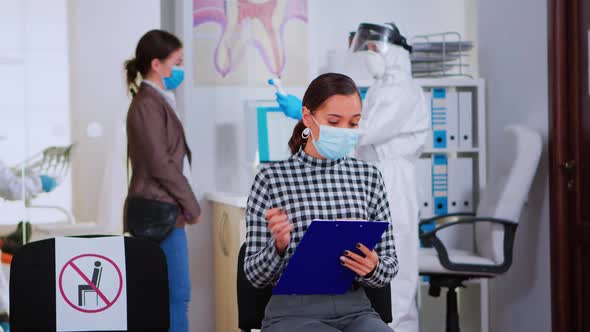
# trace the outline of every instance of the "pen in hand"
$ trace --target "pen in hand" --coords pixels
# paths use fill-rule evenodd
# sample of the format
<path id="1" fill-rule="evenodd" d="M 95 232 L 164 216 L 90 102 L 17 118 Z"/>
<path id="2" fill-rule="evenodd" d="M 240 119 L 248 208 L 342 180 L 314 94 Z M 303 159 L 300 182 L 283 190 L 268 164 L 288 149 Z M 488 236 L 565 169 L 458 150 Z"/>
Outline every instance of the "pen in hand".
<path id="1" fill-rule="evenodd" d="M 294 228 L 294 225 L 289 222 L 288 217 L 285 211 L 279 208 L 273 208 L 266 211 L 266 215 L 267 225 L 270 232 L 275 240 L 275 245 L 277 250 L 281 256 L 284 255 L 285 251 L 289 244 L 291 236 L 291 232 Z"/>

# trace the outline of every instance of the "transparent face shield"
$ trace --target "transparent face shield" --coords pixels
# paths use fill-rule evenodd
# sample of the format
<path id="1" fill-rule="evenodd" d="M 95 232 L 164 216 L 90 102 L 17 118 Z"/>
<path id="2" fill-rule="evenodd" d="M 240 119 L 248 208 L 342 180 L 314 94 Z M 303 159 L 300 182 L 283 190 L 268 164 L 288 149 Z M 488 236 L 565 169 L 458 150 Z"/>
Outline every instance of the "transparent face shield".
<path id="1" fill-rule="evenodd" d="M 402 47 L 411 53 L 411 46 L 408 45 L 405 38 L 400 33 L 394 23 L 388 23 L 391 27 L 367 23 L 361 23 L 353 37 L 350 47 L 351 52 L 372 51 L 381 54 L 387 53 L 391 45 L 397 45 Z"/>
<path id="2" fill-rule="evenodd" d="M 373 24 L 361 23 L 353 38 L 350 48 L 351 52 L 371 51 L 382 54 L 386 53 L 390 47 L 394 32 L 393 30 L 383 26 Z"/>

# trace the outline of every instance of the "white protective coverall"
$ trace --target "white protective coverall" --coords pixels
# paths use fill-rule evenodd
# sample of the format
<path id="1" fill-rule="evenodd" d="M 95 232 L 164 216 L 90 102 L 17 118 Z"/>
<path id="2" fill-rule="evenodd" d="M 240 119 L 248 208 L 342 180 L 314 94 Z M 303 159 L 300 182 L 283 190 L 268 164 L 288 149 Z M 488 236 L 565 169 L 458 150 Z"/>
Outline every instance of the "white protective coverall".
<path id="1" fill-rule="evenodd" d="M 0 160 L 0 199 L 11 200 L 19 200 L 30 197 L 42 192 L 42 183 L 39 176 L 26 176 L 23 178 L 17 175 Z M 23 193 L 23 182 L 24 184 L 24 196 Z"/>
<path id="2" fill-rule="evenodd" d="M 414 163 L 421 152 L 430 129 L 430 111 L 422 89 L 412 78 L 409 52 L 397 45 L 392 45 L 384 55 L 376 53 L 367 54 L 367 67 L 377 80 L 368 90 L 363 105 L 362 119 L 360 124 L 363 134 L 360 138 L 356 153 L 358 158 L 374 164 L 382 173 L 387 191 L 392 218 L 397 254 L 399 261 L 399 272 L 392 282 L 393 329 L 397 332 L 417 332 L 419 328 L 416 301 L 416 292 L 418 285 L 418 257 L 419 239 L 418 234 L 419 210 L 417 192 L 417 184 Z"/>

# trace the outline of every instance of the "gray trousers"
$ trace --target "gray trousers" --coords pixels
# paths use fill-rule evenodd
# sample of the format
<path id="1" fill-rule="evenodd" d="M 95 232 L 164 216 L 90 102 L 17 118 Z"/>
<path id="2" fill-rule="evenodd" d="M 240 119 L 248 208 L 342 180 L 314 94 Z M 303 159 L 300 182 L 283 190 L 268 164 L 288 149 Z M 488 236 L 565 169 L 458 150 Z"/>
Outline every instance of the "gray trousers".
<path id="1" fill-rule="evenodd" d="M 372 308 L 364 290 L 361 288 L 342 295 L 273 295 L 268 304 L 265 311 L 265 317 L 262 323 L 262 332 L 289 332 L 293 331 L 318 332 L 392 332 L 392 329 L 383 322 L 380 317 Z"/>

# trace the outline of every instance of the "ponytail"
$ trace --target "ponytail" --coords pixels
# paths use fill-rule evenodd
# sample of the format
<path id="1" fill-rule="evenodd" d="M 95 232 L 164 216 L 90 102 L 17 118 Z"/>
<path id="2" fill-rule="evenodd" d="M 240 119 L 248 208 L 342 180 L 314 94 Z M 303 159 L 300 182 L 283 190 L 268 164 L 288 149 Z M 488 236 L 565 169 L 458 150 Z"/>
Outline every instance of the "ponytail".
<path id="1" fill-rule="evenodd" d="M 126 73 L 126 79 L 127 85 L 131 94 L 134 95 L 137 91 L 139 87 L 137 83 L 137 80 L 139 72 L 137 66 L 137 61 L 136 57 L 131 59 L 127 60 L 124 65 Z"/>
<path id="2" fill-rule="evenodd" d="M 140 38 L 135 51 L 135 57 L 124 62 L 124 68 L 126 72 L 126 81 L 129 90 L 133 96 L 138 90 L 140 85 L 137 81 L 142 77 L 146 77 L 149 73 L 151 69 L 151 64 L 153 59 L 165 60 L 173 52 L 182 48 L 182 43 L 177 37 L 170 33 L 162 30 L 150 30 Z"/>
<path id="3" fill-rule="evenodd" d="M 302 137 L 302 134 L 306 127 L 303 122 L 304 121 L 299 121 L 296 126 L 295 126 L 291 137 L 288 143 L 290 150 L 292 154 L 296 154 L 300 149 L 305 147 L 307 140 Z"/>

